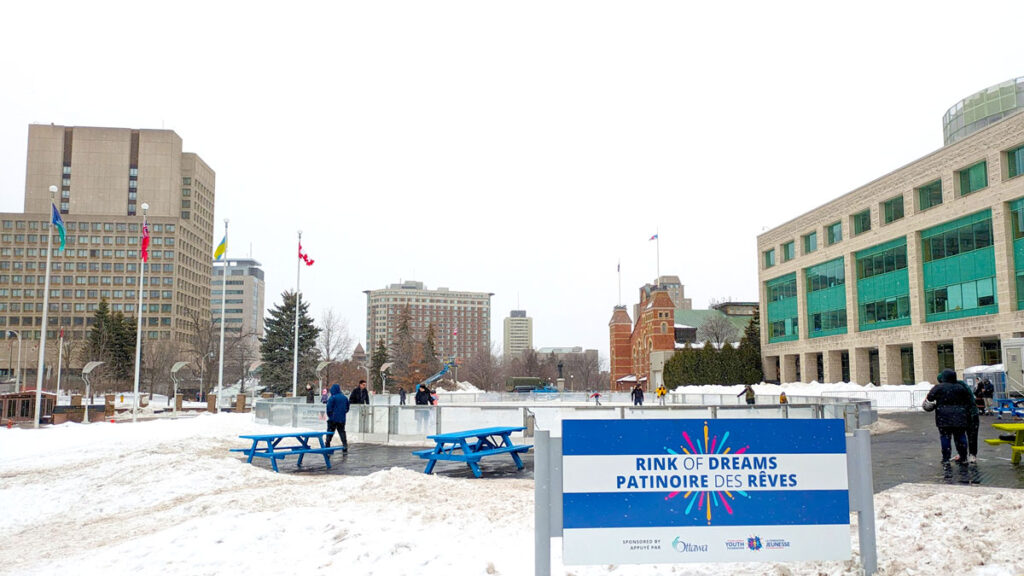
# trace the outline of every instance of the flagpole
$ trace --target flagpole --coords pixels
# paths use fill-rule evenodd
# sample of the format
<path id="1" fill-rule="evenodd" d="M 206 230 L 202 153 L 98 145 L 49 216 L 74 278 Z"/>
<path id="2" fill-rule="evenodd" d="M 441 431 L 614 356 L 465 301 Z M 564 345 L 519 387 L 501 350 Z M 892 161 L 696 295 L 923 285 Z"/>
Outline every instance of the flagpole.
<path id="1" fill-rule="evenodd" d="M 222 255 L 223 261 L 222 278 L 222 282 L 220 330 L 220 361 L 218 377 L 217 407 L 216 410 L 219 414 L 222 401 L 222 386 L 224 366 L 224 345 L 226 318 L 225 314 L 226 294 L 226 281 L 228 273 L 228 261 L 226 252 L 227 248 L 228 225 L 229 219 L 224 219 L 225 229 L 224 241 L 225 249 Z"/>
<path id="2" fill-rule="evenodd" d="M 62 362 L 63 344 L 63 328 L 61 328 L 59 338 L 58 351 L 58 365 L 57 376 L 56 395 L 55 406 L 59 399 L 61 379 Z"/>
<path id="3" fill-rule="evenodd" d="M 148 203 L 142 203 L 141 205 L 143 212 L 143 225 L 142 230 L 144 238 L 140 245 L 140 269 L 138 291 L 139 295 L 138 302 L 138 309 L 135 360 L 132 417 L 133 424 L 137 421 L 137 414 L 139 403 L 139 391 L 140 369 L 142 337 L 141 339 L 143 307 L 144 279 L 145 264 L 148 259 L 147 246 L 144 245 L 147 225 L 147 221 Z"/>
<path id="4" fill-rule="evenodd" d="M 50 221 L 48 228 L 46 270 L 44 284 L 44 295 L 41 336 L 39 346 L 37 376 L 35 405 L 34 428 L 38 428 L 40 423 L 41 409 L 41 394 L 44 370 L 46 340 L 48 325 L 48 304 L 50 285 L 50 273 L 52 253 L 52 233 L 54 227 L 52 213 L 57 187 L 51 185 L 49 189 L 51 197 L 51 208 Z"/>
<path id="5" fill-rule="evenodd" d="M 299 323 L 300 301 L 301 296 L 300 287 L 301 259 L 297 259 L 297 272 L 295 302 L 295 322 L 294 333 L 293 356 L 293 379 L 292 398 L 297 395 L 298 354 Z M 299 252 L 301 252 L 301 237 L 302 233 L 300 229 L 298 233 Z"/>
<path id="6" fill-rule="evenodd" d="M 655 287 L 660 287 L 660 233 L 656 227 L 655 241 L 656 239 L 656 272 L 657 274 L 655 282 Z"/>

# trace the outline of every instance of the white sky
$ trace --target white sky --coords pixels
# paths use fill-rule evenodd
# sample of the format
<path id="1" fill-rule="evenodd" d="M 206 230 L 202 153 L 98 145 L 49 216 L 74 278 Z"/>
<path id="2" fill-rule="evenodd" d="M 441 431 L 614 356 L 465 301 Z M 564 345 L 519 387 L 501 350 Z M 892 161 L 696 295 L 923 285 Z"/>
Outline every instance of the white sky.
<path id="1" fill-rule="evenodd" d="M 534 346 L 584 346 L 608 355 L 608 319 L 619 300 L 616 264 L 621 258 L 622 303 L 632 305 L 639 286 L 654 279 L 657 268 L 654 231 L 660 232 L 660 271 L 680 276 L 697 308 L 712 298 L 757 299 L 756 235 L 941 147 L 941 117 L 958 99 L 1023 73 L 1018 40 L 1024 5 L 1018 2 L 858 2 L 844 7 L 817 2 L 515 2 L 218 3 L 181 1 L 158 8 L 134 2 L 18 2 L 5 7 L 0 23 L 0 211 L 22 211 L 27 132 L 30 123 L 172 129 L 217 172 L 216 241 L 223 233 L 223 218 L 231 218 L 230 258 L 251 255 L 265 265 L 268 308 L 295 285 L 297 229 L 316 265 L 303 270 L 302 288 L 316 318 L 328 307 L 345 317 L 357 342 L 365 339 L 365 291 L 409 279 L 460 290 L 494 292 L 492 338 L 500 347 L 502 319 L 521 306 L 534 318 Z"/>

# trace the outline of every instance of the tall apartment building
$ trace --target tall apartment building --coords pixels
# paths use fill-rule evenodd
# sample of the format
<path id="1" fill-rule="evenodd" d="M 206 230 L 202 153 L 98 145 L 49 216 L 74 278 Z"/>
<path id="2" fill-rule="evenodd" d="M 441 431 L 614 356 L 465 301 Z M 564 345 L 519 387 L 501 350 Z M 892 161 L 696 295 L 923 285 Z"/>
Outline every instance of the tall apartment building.
<path id="1" fill-rule="evenodd" d="M 265 286 L 264 273 L 259 262 L 252 259 L 227 259 L 222 262 L 214 262 L 210 285 L 211 295 L 210 306 L 212 323 L 219 328 L 223 300 L 226 331 L 244 335 L 250 340 L 250 345 L 258 349 L 258 339 L 264 337 L 264 310 Z M 227 278 L 223 277 L 227 269 Z"/>
<path id="2" fill-rule="evenodd" d="M 666 291 L 677 310 L 692 310 L 692 300 L 685 297 L 685 287 L 678 276 L 670 275 L 662 275 L 652 284 L 646 284 L 639 289 L 640 293 L 639 302 L 650 300 L 652 291 L 657 290 Z M 638 318 L 641 316 L 640 303 L 633 305 L 633 318 Z"/>
<path id="3" fill-rule="evenodd" d="M 533 348 L 533 325 L 532 318 L 527 316 L 525 310 L 511 310 L 509 316 L 504 321 L 503 354 L 505 358 L 510 358 L 519 356 L 525 351 Z"/>
<path id="4" fill-rule="evenodd" d="M 1003 339 L 1021 336 L 1024 323 L 1024 121 L 1024 77 L 973 94 L 949 110 L 943 120 L 947 144 L 941 149 L 758 236 L 761 338 L 766 378 L 787 381 L 848 381 L 892 384 L 933 381 L 942 368 L 961 371 L 970 366 L 1000 362 Z"/>
<path id="5" fill-rule="evenodd" d="M 47 341 L 55 365 L 57 335 L 63 327 L 66 341 L 83 343 L 100 300 L 107 299 L 112 310 L 137 316 L 142 204 L 147 202 L 151 242 L 143 289 L 143 340 L 187 340 L 191 314 L 209 320 L 210 287 L 215 173 L 198 155 L 182 151 L 182 140 L 174 131 L 29 125 L 24 213 L 0 213 L 0 339 L 6 338 L 8 329 L 20 332 L 23 340 L 22 362 L 35 357 L 34 344 L 41 337 L 44 281 L 51 184 L 60 188 L 54 200 L 67 226 L 66 250 L 52 252 Z M 0 345 L 0 365 L 6 368 L 11 347 Z M 66 360 L 80 366 L 78 355 Z"/>
<path id="6" fill-rule="evenodd" d="M 375 350 L 382 339 L 389 348 L 394 340 L 403 308 L 409 306 L 412 332 L 422 336 L 430 325 L 434 327 L 437 350 L 444 357 L 455 355 L 458 359 L 465 360 L 479 353 L 490 353 L 491 293 L 459 291 L 451 291 L 447 288 L 427 289 L 422 282 L 408 281 L 399 284 L 393 284 L 384 289 L 363 291 L 367 296 L 367 337 L 368 349 Z"/>

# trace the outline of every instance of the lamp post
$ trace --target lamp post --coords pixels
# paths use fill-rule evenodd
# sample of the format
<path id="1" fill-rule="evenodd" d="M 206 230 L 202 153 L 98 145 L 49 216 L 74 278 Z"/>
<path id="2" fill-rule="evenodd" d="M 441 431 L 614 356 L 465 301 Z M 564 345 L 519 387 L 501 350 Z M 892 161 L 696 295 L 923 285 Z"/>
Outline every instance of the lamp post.
<path id="1" fill-rule="evenodd" d="M 18 343 L 18 357 L 17 364 L 16 381 L 15 390 L 21 392 L 21 350 L 22 346 L 20 332 L 15 330 L 8 330 L 8 336 L 13 335 L 17 337 Z"/>
<path id="2" fill-rule="evenodd" d="M 199 390 L 201 398 L 204 394 L 203 381 L 204 380 L 205 368 L 206 359 L 214 356 L 214 352 L 210 352 L 202 357 L 200 361 L 200 388 Z M 219 397 L 218 400 L 219 403 Z"/>

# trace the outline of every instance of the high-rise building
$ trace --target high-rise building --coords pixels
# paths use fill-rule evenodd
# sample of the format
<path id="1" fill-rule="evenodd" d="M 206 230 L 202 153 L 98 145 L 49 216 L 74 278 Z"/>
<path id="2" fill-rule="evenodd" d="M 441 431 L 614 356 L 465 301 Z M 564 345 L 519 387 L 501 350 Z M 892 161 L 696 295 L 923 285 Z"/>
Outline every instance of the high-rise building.
<path id="1" fill-rule="evenodd" d="M 225 323 L 225 331 L 246 337 L 250 346 L 258 348 L 258 339 L 264 337 L 264 307 L 265 285 L 264 274 L 258 261 L 251 259 L 227 259 L 221 262 L 214 262 L 211 283 L 211 315 L 213 325 L 219 327 L 223 300 Z M 223 277 L 225 268 L 228 272 L 227 278 Z"/>
<path id="2" fill-rule="evenodd" d="M 640 293 L 639 302 L 650 300 L 652 291 L 657 290 L 666 291 L 677 310 L 692 310 L 692 300 L 685 297 L 685 287 L 678 276 L 670 275 L 662 275 L 652 284 L 646 284 L 640 288 Z M 640 303 L 634 305 L 633 310 L 633 318 L 640 318 L 641 314 Z"/>
<path id="3" fill-rule="evenodd" d="M 422 282 L 407 281 L 400 284 L 393 284 L 384 289 L 363 291 L 367 296 L 367 342 L 369 350 L 375 350 L 379 341 L 383 340 L 389 349 L 394 340 L 403 309 L 408 307 L 410 316 L 410 329 L 419 337 L 425 334 L 429 326 L 434 326 L 435 341 L 438 353 L 444 357 L 455 356 L 462 361 L 480 353 L 490 353 L 490 299 L 493 293 L 458 291 L 452 291 L 447 288 L 427 289 Z"/>
<path id="4" fill-rule="evenodd" d="M 1016 103 L 1024 103 L 1024 77 L 973 94 L 950 109 L 944 117 L 946 146 L 758 236 L 761 341 L 766 379 L 894 384 L 933 381 L 941 369 L 950 368 L 960 371 L 976 365 L 1000 363 L 1002 340 L 1021 336 L 1024 308 L 1024 114 Z"/>
<path id="5" fill-rule="evenodd" d="M 504 322 L 503 355 L 507 358 L 517 357 L 527 350 L 532 349 L 533 345 L 533 325 L 532 318 L 527 316 L 525 310 L 512 310 Z"/>
<path id="6" fill-rule="evenodd" d="M 100 301 L 106 298 L 112 311 L 135 317 L 138 312 L 139 250 L 142 221 L 142 204 L 147 202 L 150 242 L 143 292 L 143 341 L 187 341 L 192 319 L 210 320 L 210 289 L 215 173 L 197 155 L 182 151 L 182 140 L 174 131 L 29 125 L 24 213 L 0 213 L 0 339 L 5 338 L 8 330 L 20 331 L 23 341 L 23 364 L 41 335 L 48 222 L 50 218 L 50 185 L 59 188 L 53 199 L 67 227 L 66 249 L 52 251 L 47 341 L 55 365 L 57 336 L 63 328 L 66 342 L 83 344 Z M 0 366 L 7 368 L 10 346 L 0 346 Z M 64 360 L 80 367 L 79 354 Z"/>

